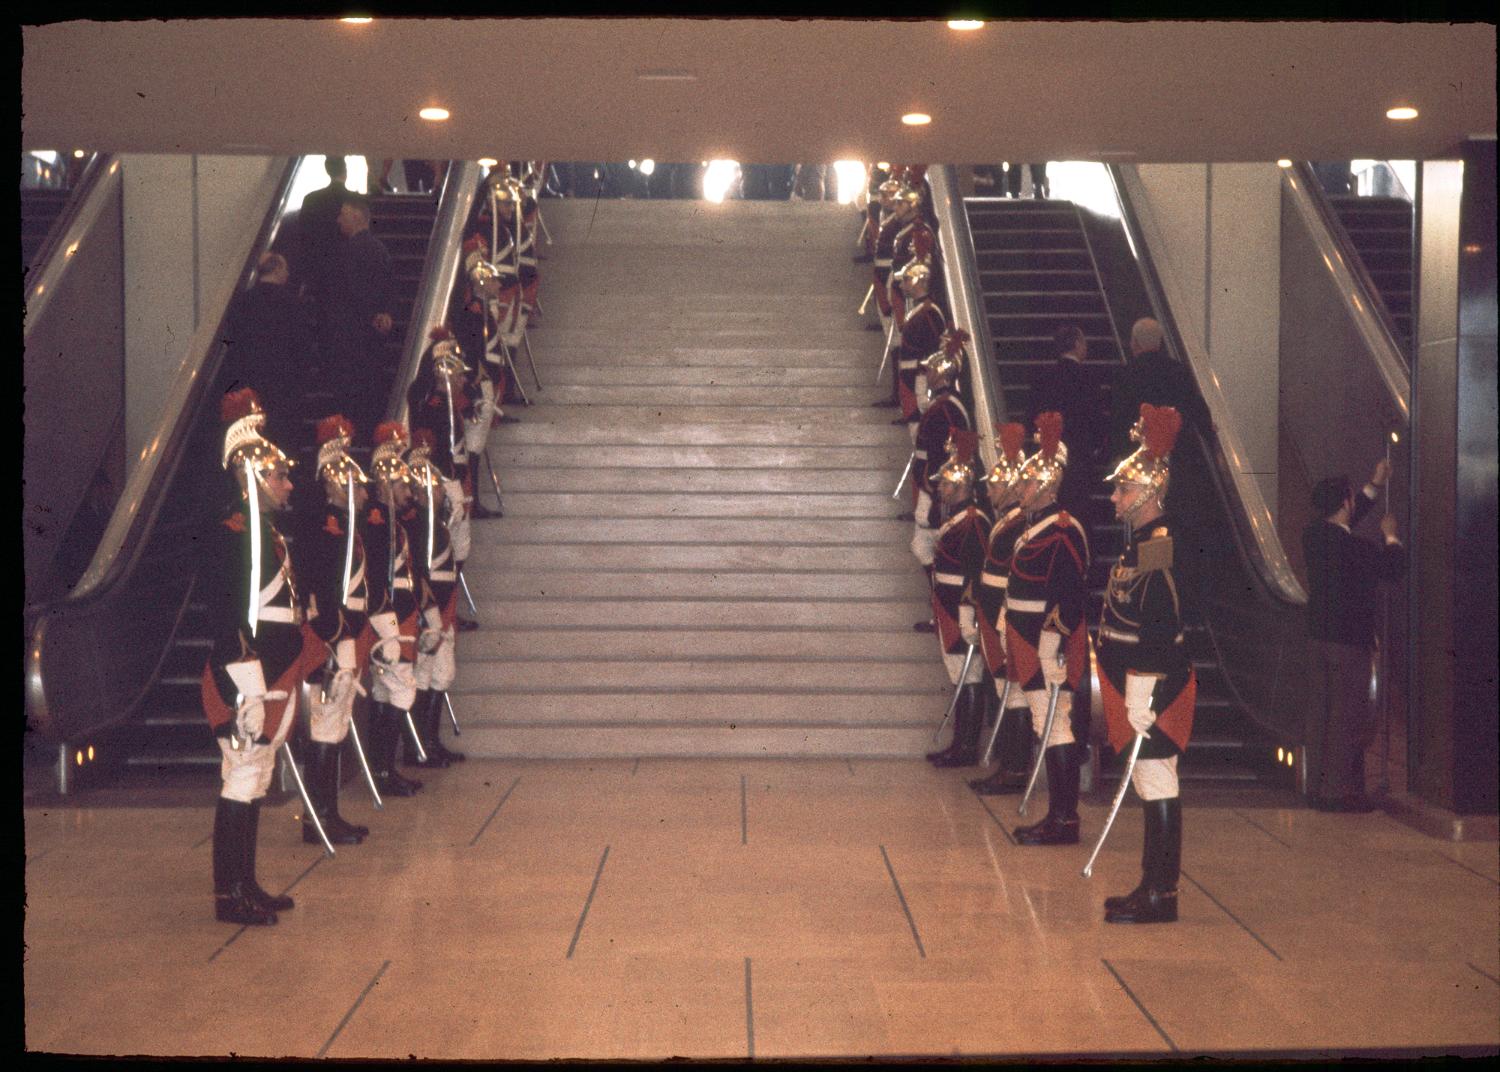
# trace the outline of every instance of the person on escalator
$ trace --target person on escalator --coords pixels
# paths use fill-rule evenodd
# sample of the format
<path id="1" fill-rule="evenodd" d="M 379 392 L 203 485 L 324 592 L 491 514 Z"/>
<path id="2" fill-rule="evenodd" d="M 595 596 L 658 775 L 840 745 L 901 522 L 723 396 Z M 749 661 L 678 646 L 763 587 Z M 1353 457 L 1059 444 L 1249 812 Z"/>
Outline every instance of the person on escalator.
<path id="1" fill-rule="evenodd" d="M 1096 520 L 1092 506 L 1093 492 L 1097 480 L 1095 468 L 1108 417 L 1100 398 L 1100 385 L 1093 369 L 1086 362 L 1088 346 L 1083 330 L 1075 323 L 1060 326 L 1053 336 L 1055 361 L 1040 373 L 1031 393 L 1029 421 L 1033 422 L 1040 413 L 1054 411 L 1062 413 L 1068 436 L 1069 460 L 1058 495 L 1060 505 L 1083 524 L 1088 533 Z"/>
<path id="2" fill-rule="evenodd" d="M 321 309 L 319 340 L 325 380 L 350 384 L 353 392 L 347 401 L 349 415 L 357 427 L 371 427 L 382 417 L 392 359 L 386 346 L 393 328 L 392 310 L 394 306 L 392 260 L 383 242 L 370 231 L 370 203 L 360 194 L 348 194 L 336 219 L 343 239 L 331 254 Z"/>
<path id="3" fill-rule="evenodd" d="M 297 215 L 297 243 L 292 265 L 293 283 L 314 301 L 320 300 L 328 272 L 328 263 L 340 240 L 338 218 L 344 199 L 351 193 L 346 185 L 347 168 L 343 155 L 327 154 L 324 166 L 330 181 L 328 185 L 308 193 L 304 198 Z"/>
<path id="4" fill-rule="evenodd" d="M 1129 434 L 1138 418 L 1140 405 L 1144 403 L 1175 408 L 1183 420 L 1182 432 L 1212 433 L 1211 418 L 1187 367 L 1171 358 L 1163 349 L 1164 333 L 1161 324 L 1152 317 L 1137 319 L 1132 328 L 1130 342 L 1131 357 L 1118 371 L 1112 384 L 1109 447 L 1112 456 L 1121 456 L 1135 449 Z"/>
<path id="5" fill-rule="evenodd" d="M 1376 632 L 1379 583 L 1399 581 L 1407 567 L 1407 554 L 1397 535 L 1396 517 L 1388 513 L 1381 519 L 1382 544 L 1353 534 L 1353 530 L 1370 511 L 1390 474 L 1389 463 L 1381 459 L 1367 484 L 1356 495 L 1346 477 L 1331 477 L 1317 482 L 1311 495 L 1318 518 L 1305 527 L 1302 538 L 1308 578 L 1307 629 L 1313 660 L 1306 738 L 1308 745 L 1308 793 L 1313 807 L 1325 811 L 1365 812 L 1373 809 L 1365 791 L 1365 753 L 1376 733 L 1376 714 L 1369 695 L 1371 658 Z"/>
<path id="6" fill-rule="evenodd" d="M 311 445 L 312 438 L 304 422 L 309 373 L 318 363 L 319 353 L 310 310 L 290 285 L 289 262 L 280 253 L 266 252 L 259 260 L 255 286 L 236 295 L 229 308 L 223 340 L 227 348 L 226 365 L 237 380 L 256 389 L 269 415 L 268 432 L 290 447 L 294 457 L 300 457 Z"/>

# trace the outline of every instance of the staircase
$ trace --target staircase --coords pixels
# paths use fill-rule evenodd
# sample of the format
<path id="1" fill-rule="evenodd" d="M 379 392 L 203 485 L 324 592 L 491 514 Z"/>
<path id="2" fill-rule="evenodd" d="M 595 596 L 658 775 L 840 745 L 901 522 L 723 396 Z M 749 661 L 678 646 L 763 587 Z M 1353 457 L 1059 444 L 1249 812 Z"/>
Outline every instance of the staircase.
<path id="1" fill-rule="evenodd" d="M 1030 412 L 1030 393 L 1040 372 L 1053 362 L 1052 332 L 1067 322 L 1079 325 L 1090 344 L 1087 365 L 1095 367 L 1105 388 L 1101 401 L 1107 416 L 1109 376 L 1124 360 L 1093 248 L 1076 205 L 1066 201 L 969 198 L 964 203 L 974 243 L 985 310 L 994 345 L 995 362 L 1007 409 L 1004 419 L 1025 422 Z M 1183 780 L 1256 781 L 1268 753 L 1252 721 L 1231 697 L 1205 625 L 1189 613 L 1185 625 L 1187 644 L 1199 679 L 1193 740 L 1180 765 Z M 1099 482 L 1089 543 L 1091 552 L 1089 624 L 1092 631 L 1098 623 L 1110 568 L 1123 550 L 1124 532 L 1108 504 L 1110 488 Z M 1089 479 L 1101 482 L 1105 472 L 1093 472 Z"/>
<path id="2" fill-rule="evenodd" d="M 33 264 L 33 260 L 43 245 L 54 223 L 64 210 L 74 191 L 68 190 L 33 188 L 24 188 L 20 191 L 21 211 L 21 269 L 24 280 Z"/>
<path id="3" fill-rule="evenodd" d="M 487 756 L 910 756 L 924 750 L 950 691 L 932 639 L 910 628 L 927 614 L 927 587 L 908 550 L 910 525 L 895 521 L 891 487 L 911 448 L 889 409 L 871 409 L 882 343 L 854 314 L 868 274 L 850 264 L 853 213 L 823 202 L 563 201 L 545 204 L 554 244 L 540 266 L 547 320 L 531 332 L 542 389 L 525 384 L 534 404 L 492 436 L 489 451 L 505 487 L 505 518 L 476 522 L 467 573 L 483 628 L 459 637 L 459 679 L 452 693 L 468 754 Z"/>
<path id="4" fill-rule="evenodd" d="M 1413 338 L 1412 296 L 1413 292 L 1414 231 L 1412 203 L 1400 197 L 1329 196 L 1329 201 L 1365 267 L 1388 314 L 1396 342 L 1410 362 Z"/>

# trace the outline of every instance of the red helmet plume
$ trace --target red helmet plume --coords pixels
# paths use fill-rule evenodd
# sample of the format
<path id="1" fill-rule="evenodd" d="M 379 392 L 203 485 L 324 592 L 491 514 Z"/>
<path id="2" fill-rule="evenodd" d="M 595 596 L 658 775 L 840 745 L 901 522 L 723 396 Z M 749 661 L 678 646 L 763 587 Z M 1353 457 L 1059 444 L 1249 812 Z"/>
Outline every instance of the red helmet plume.
<path id="1" fill-rule="evenodd" d="M 946 332 L 943 337 L 942 344 L 944 352 L 952 356 L 957 356 L 971 340 L 970 333 L 960 328 L 953 328 Z"/>
<path id="2" fill-rule="evenodd" d="M 1168 406 L 1157 407 L 1149 403 L 1142 403 L 1140 409 L 1140 419 L 1142 423 L 1142 441 L 1145 448 L 1154 458 L 1161 459 L 1167 457 L 1173 449 L 1182 425 L 1181 415 L 1175 408 Z"/>
<path id="3" fill-rule="evenodd" d="M 257 394 L 251 387 L 244 387 L 237 390 L 226 393 L 221 400 L 220 415 L 222 423 L 229 424 L 255 413 L 265 412 Z"/>
<path id="4" fill-rule="evenodd" d="M 997 433 L 1001 446 L 1003 456 L 1008 459 L 1015 460 L 1021 456 L 1023 451 L 1025 430 L 1022 424 L 1014 422 L 997 424 Z"/>
<path id="5" fill-rule="evenodd" d="M 431 429 L 424 427 L 418 427 L 412 431 L 411 442 L 412 447 L 425 449 L 431 451 L 435 446 L 436 440 Z"/>
<path id="6" fill-rule="evenodd" d="M 1037 415 L 1035 422 L 1040 450 L 1044 457 L 1050 458 L 1056 455 L 1063 433 L 1063 417 L 1059 411 L 1047 411 Z"/>
<path id="7" fill-rule="evenodd" d="M 438 324 L 430 329 L 428 336 L 430 342 L 436 342 L 454 338 L 453 333 L 446 324 Z"/>
<path id="8" fill-rule="evenodd" d="M 355 429 L 351 421 L 342 414 L 334 414 L 319 421 L 316 427 L 316 442 L 319 447 L 341 436 L 346 437 L 352 441 L 355 435 Z"/>
<path id="9" fill-rule="evenodd" d="M 398 441 L 405 441 L 407 437 L 405 426 L 399 421 L 386 421 L 377 426 L 374 433 L 373 441 L 376 445 Z"/>
<path id="10" fill-rule="evenodd" d="M 919 227 L 914 230 L 912 238 L 912 246 L 916 259 L 927 259 L 931 257 L 935 247 L 934 237 L 930 229 L 926 227 Z"/>
<path id="11" fill-rule="evenodd" d="M 963 464 L 970 464 L 975 460 L 978 436 L 976 432 L 955 428 L 950 433 L 949 439 L 952 445 L 951 458 Z"/>

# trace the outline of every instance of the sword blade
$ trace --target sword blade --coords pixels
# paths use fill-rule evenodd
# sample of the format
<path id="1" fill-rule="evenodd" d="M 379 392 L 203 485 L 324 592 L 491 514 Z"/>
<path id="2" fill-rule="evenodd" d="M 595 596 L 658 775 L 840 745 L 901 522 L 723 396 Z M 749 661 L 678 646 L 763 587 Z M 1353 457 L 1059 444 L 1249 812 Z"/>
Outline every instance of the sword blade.
<path id="1" fill-rule="evenodd" d="M 862 316 L 866 313 L 869 303 L 874 295 L 874 285 L 872 281 L 865 296 L 858 309 L 858 315 Z"/>
<path id="2" fill-rule="evenodd" d="M 1055 685 L 1050 685 L 1047 713 L 1042 735 L 1041 744 L 1038 750 L 1026 788 L 1019 805 L 1019 814 L 1025 817 L 1030 798 L 1033 793 L 1043 765 L 1047 745 L 1056 716 L 1060 687 Z"/>
<path id="3" fill-rule="evenodd" d="M 899 499 L 902 489 L 911 473 L 915 458 L 915 450 L 909 456 L 906 465 L 900 478 L 891 496 L 894 499 Z"/>
<path id="4" fill-rule="evenodd" d="M 380 796 L 365 754 L 357 726 L 351 716 L 349 729 L 359 763 L 367 784 L 372 794 L 375 810 L 383 810 L 383 801 Z"/>
<path id="5" fill-rule="evenodd" d="M 461 731 L 451 699 L 446 689 L 443 694 L 446 708 L 450 722 L 453 728 L 455 737 L 461 736 Z"/>
<path id="6" fill-rule="evenodd" d="M 876 376 L 874 380 L 875 385 L 879 385 L 883 377 L 885 368 L 887 367 L 891 357 L 890 340 L 888 336 L 884 354 Z"/>
<path id="7" fill-rule="evenodd" d="M 1146 738 L 1144 734 L 1136 734 L 1131 746 L 1122 779 L 1113 799 L 1111 807 L 1096 844 L 1081 873 L 1084 878 L 1091 877 L 1093 865 L 1109 834 L 1130 784 L 1133 771 L 1137 763 L 1141 747 Z"/>
<path id="8" fill-rule="evenodd" d="M 540 384 L 536 369 L 534 358 L 529 342 L 529 334 L 523 333 L 522 338 L 522 343 L 528 362 L 536 389 L 541 391 L 544 387 Z"/>
<path id="9" fill-rule="evenodd" d="M 282 746 L 285 751 L 287 762 L 290 767 L 304 805 L 306 815 L 310 816 L 328 855 L 332 857 L 336 855 L 336 851 L 328 837 L 316 810 L 313 806 L 290 746 L 289 742 L 284 742 Z"/>
<path id="10" fill-rule="evenodd" d="M 491 481 L 497 500 L 497 510 L 503 511 L 503 501 L 501 497 L 501 489 L 495 469 L 486 449 L 483 455 L 486 468 L 490 476 Z"/>
<path id="11" fill-rule="evenodd" d="M 459 570 L 458 575 L 461 589 L 464 595 L 471 614 L 477 616 L 477 607 L 471 593 L 463 572 Z"/>
<path id="12" fill-rule="evenodd" d="M 1005 716 L 1006 706 L 1012 686 L 1011 680 L 1007 677 L 1002 688 L 998 712 L 995 724 L 989 736 L 981 761 L 981 766 L 988 767 L 991 761 L 1000 726 Z"/>
<path id="13" fill-rule="evenodd" d="M 408 729 L 416 751 L 417 755 L 419 761 L 425 763 L 428 757 L 418 734 L 410 710 L 403 712 L 406 725 Z"/>
<path id="14" fill-rule="evenodd" d="M 957 703 L 975 653 L 975 645 L 970 644 L 951 700 L 946 713 L 943 719 L 934 735 L 934 744 L 939 739 L 943 730 L 952 718 L 956 709 Z"/>

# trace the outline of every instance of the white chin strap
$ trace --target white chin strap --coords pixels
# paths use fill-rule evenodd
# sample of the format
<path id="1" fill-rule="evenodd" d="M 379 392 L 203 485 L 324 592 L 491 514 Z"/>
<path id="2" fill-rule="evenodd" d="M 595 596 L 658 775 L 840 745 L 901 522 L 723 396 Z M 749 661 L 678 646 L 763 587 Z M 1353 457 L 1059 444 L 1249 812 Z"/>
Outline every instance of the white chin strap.
<path id="1" fill-rule="evenodd" d="M 246 487 L 250 513 L 251 556 L 248 618 L 252 639 L 256 636 L 258 625 L 258 612 L 260 596 L 261 538 L 258 481 L 251 459 L 247 457 L 244 462 L 246 478 Z"/>

